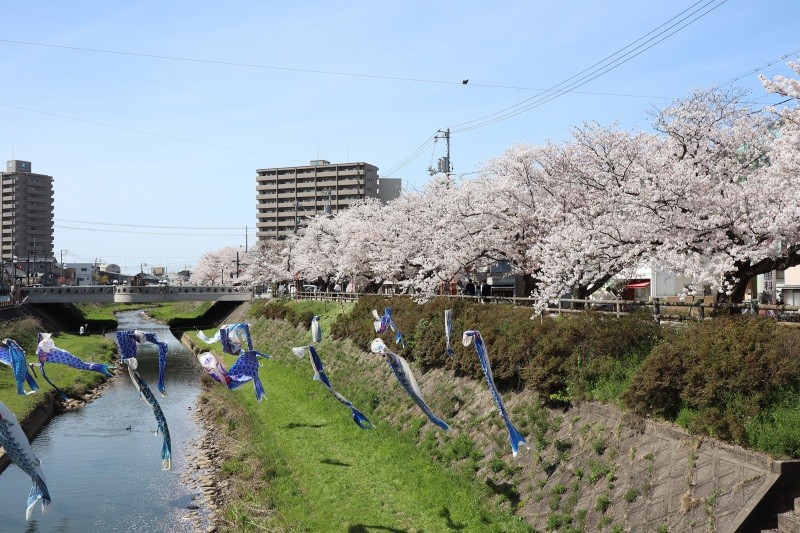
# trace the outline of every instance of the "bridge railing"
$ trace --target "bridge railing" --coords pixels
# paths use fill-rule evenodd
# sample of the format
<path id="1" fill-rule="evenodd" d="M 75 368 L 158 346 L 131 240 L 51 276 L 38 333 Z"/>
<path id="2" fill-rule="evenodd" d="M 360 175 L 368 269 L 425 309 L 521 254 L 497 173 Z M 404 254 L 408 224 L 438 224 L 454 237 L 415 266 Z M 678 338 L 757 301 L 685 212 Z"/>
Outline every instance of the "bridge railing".
<path id="1" fill-rule="evenodd" d="M 22 291 L 21 298 L 25 301 L 31 303 L 80 302 L 109 302 L 126 303 L 170 301 L 243 301 L 252 299 L 254 292 L 253 287 L 247 286 L 132 286 L 124 285 L 122 286 L 79 286 L 57 287 L 42 287 L 28 288 Z"/>

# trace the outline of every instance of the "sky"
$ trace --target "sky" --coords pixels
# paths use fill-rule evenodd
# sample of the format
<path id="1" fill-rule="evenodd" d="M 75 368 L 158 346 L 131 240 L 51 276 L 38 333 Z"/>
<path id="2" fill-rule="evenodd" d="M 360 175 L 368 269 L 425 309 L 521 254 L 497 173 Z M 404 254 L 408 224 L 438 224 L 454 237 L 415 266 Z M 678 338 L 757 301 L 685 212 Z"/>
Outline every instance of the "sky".
<path id="1" fill-rule="evenodd" d="M 536 144 L 567 139 L 572 128 L 586 122 L 617 123 L 620 128 L 648 131 L 651 113 L 694 89 L 715 85 L 750 89 L 754 110 L 781 99 L 764 94 L 756 75 L 792 74 L 781 57 L 797 60 L 800 48 L 800 4 L 797 0 L 549 1 L 356 1 L 238 2 L 179 1 L 75 2 L 0 0 L 0 70 L 3 79 L 0 101 L 0 150 L 5 158 L 31 161 L 33 172 L 54 176 L 55 256 L 67 262 L 103 262 L 120 264 L 124 273 L 136 273 L 144 264 L 174 271 L 193 266 L 203 253 L 227 246 L 252 246 L 256 239 L 256 169 L 303 165 L 316 158 L 336 163 L 356 161 L 378 165 L 380 176 L 402 178 L 404 189 L 420 189 L 430 177 L 427 169 L 445 154 L 445 141 L 430 142 L 439 130 L 451 129 L 451 160 L 456 176 L 473 176 L 481 164 L 518 142 Z M 622 49 L 627 55 L 594 79 L 541 103 L 542 90 L 556 87 Z M 536 106 L 512 116 L 494 115 L 526 100 Z"/>

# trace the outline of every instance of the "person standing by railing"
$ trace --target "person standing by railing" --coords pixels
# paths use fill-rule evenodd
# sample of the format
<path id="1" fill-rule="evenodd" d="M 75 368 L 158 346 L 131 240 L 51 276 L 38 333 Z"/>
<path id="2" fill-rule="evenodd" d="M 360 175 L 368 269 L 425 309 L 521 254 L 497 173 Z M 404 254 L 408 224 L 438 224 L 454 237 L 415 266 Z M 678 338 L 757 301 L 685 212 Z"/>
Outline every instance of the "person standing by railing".
<path id="1" fill-rule="evenodd" d="M 489 302 L 491 295 L 491 291 L 492 293 L 491 287 L 486 281 L 482 281 L 480 288 L 480 294 L 482 298 L 482 302 L 485 303 Z"/>
<path id="2" fill-rule="evenodd" d="M 475 296 L 476 289 L 471 279 L 468 279 L 464 289 L 464 294 L 468 296 Z"/>

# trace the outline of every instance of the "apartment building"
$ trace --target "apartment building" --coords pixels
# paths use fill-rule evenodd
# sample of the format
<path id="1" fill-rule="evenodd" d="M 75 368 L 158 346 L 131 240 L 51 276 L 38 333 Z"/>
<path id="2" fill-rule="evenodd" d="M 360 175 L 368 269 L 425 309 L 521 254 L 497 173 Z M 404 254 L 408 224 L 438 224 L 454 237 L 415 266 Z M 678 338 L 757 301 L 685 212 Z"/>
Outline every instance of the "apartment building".
<path id="1" fill-rule="evenodd" d="M 312 160 L 308 166 L 257 169 L 257 235 L 259 239 L 280 239 L 302 230 L 315 215 L 326 213 L 335 214 L 351 206 L 354 202 L 367 198 L 379 198 L 384 204 L 400 195 L 401 179 L 378 177 L 378 167 L 362 162 L 332 164 L 324 160 Z"/>
<path id="2" fill-rule="evenodd" d="M 47 175 L 32 173 L 30 161 L 12 160 L 7 162 L 5 172 L 0 172 L 0 197 L 2 201 L 2 213 L 0 227 L 0 255 L 4 262 L 11 262 L 15 256 L 17 265 L 24 265 L 25 270 L 31 273 L 50 273 L 54 260 L 54 223 L 53 219 L 54 209 L 53 177 Z"/>

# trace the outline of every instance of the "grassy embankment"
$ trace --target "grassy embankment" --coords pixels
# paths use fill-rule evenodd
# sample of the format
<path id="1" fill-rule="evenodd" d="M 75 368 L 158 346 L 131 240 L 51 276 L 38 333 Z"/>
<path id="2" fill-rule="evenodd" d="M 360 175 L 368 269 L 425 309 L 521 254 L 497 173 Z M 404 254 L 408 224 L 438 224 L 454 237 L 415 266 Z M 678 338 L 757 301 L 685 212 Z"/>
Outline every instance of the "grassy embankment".
<path id="1" fill-rule="evenodd" d="M 89 324 L 98 323 L 115 322 L 115 314 L 120 312 L 146 309 L 148 315 L 163 322 L 168 322 L 172 319 L 179 318 L 191 319 L 199 317 L 209 309 L 213 302 L 162 302 L 160 303 L 77 303 L 75 305 L 84 316 Z"/>
<path id="2" fill-rule="evenodd" d="M 23 319 L 0 324 L 0 338 L 11 338 L 17 341 L 25 351 L 28 363 L 37 363 L 36 367 L 38 376 L 39 392 L 31 395 L 21 396 L 16 393 L 16 385 L 12 370 L 4 365 L 0 369 L 0 400 L 11 409 L 21 421 L 40 403 L 47 401 L 52 390 L 50 386 L 38 372 L 38 360 L 36 356 L 37 334 L 43 329 L 35 319 Z M 98 335 L 82 336 L 61 333 L 55 337 L 57 346 L 70 352 L 85 361 L 108 364 L 112 363 L 115 346 L 113 342 Z M 61 364 L 46 364 L 47 374 L 50 380 L 69 395 L 76 396 L 82 395 L 99 384 L 104 378 L 100 373 L 83 371 Z"/>
<path id="3" fill-rule="evenodd" d="M 286 355 L 290 345 L 310 342 L 307 327 L 311 314 L 323 314 L 323 329 L 329 335 L 318 349 L 334 386 L 387 433 L 392 432 L 415 453 L 460 472 L 468 480 L 482 479 L 495 493 L 481 498 L 494 508 L 531 510 L 526 500 L 541 501 L 550 475 L 587 437 L 597 457 L 605 452 L 605 435 L 576 436 L 577 442 L 554 439 L 561 418 L 540 408 L 536 396 L 553 407 L 592 399 L 614 404 L 625 410 L 674 422 L 697 434 L 712 436 L 780 457 L 800 458 L 800 332 L 763 318 L 727 317 L 705 322 L 658 326 L 647 314 L 617 317 L 595 313 L 530 320 L 530 309 L 438 300 L 419 306 L 407 299 L 363 298 L 344 312 L 338 303 L 274 301 L 253 310 L 267 320 L 254 321 L 257 347 L 275 351 L 279 361 L 267 362 L 261 372 L 273 404 L 286 393 L 273 379 L 273 373 L 291 366 L 310 374 L 309 364 Z M 284 452 L 285 433 L 298 433 L 314 442 L 325 441 L 327 422 L 282 422 L 271 430 L 250 428 L 252 412 L 267 426 L 275 419 L 262 415 L 252 398 L 245 417 L 228 403 L 242 398 L 219 387 L 207 397 L 219 424 L 233 435 L 224 468 L 237 490 L 225 511 L 232 529 L 253 525 L 314 530 L 317 516 L 296 521 L 292 500 L 301 501 L 311 489 L 294 487 L 297 460 L 292 451 Z M 480 328 L 487 344 L 496 380 L 502 391 L 536 392 L 532 405 L 511 405 L 512 418 L 531 443 L 535 468 L 520 476 L 520 465 L 509 459 L 507 443 L 497 416 L 465 405 L 474 394 L 450 386 L 445 377 L 454 375 L 480 383 L 483 377 L 472 347 L 462 347 L 456 340 L 462 330 Z M 384 365 L 364 354 L 364 348 L 374 336 L 369 312 L 390 304 L 408 345 L 401 353 L 412 362 L 431 406 L 446 419 L 459 421 L 448 435 L 433 429 L 390 378 Z M 580 478 L 570 498 L 560 502 L 564 486 L 556 484 L 545 529 L 560 529 L 555 523 L 583 525 L 587 509 L 572 509 L 581 496 Z M 455 357 L 443 355 L 442 313 L 445 308 L 454 309 Z M 298 412 L 304 398 L 321 393 L 329 408 L 343 410 L 321 387 L 316 393 L 298 388 L 302 395 L 283 405 Z M 241 447 L 255 435 L 269 444 L 253 453 Z M 616 503 L 634 501 L 641 487 L 631 487 Z M 436 514 L 431 508 L 422 511 L 429 518 L 447 516 L 451 509 L 443 505 Z M 348 520 L 342 530 L 363 531 L 366 523 Z M 604 505 L 597 528 L 623 518 L 606 516 Z M 592 483 L 600 460 L 590 460 L 588 482 Z M 395 514 L 388 520 L 371 524 L 395 528 Z M 362 492 L 365 479 L 346 487 Z M 539 489 L 522 486 L 534 478 Z M 471 521 L 464 521 L 465 529 L 480 528 Z M 323 454 L 322 464 L 338 460 Z M 309 514 L 328 511 L 309 507 Z M 326 468 L 311 460 L 312 468 Z"/>
<path id="4" fill-rule="evenodd" d="M 310 343 L 308 328 L 293 328 L 284 322 L 260 318 L 253 321 L 254 345 L 275 358 L 264 362 L 260 372 L 268 397 L 259 405 L 250 384 L 235 392 L 214 384 L 203 394 L 204 409 L 224 434 L 222 472 L 232 493 L 222 511 L 229 530 L 346 531 L 354 533 L 377 529 L 393 531 L 529 531 L 529 527 L 518 518 L 487 503 L 492 495 L 488 486 L 477 483 L 470 468 L 448 468 L 418 448 L 414 440 L 373 414 L 370 405 L 361 405 L 349 394 L 363 395 L 352 387 L 344 386 L 342 372 L 337 373 L 335 359 L 352 357 L 353 344 L 327 338 L 317 347 L 334 388 L 347 397 L 375 423 L 376 430 L 363 431 L 352 422 L 350 411 L 334 399 L 320 382 L 315 380 L 307 356 L 300 360 L 290 352 L 291 347 Z M 324 331 L 328 332 L 339 314 L 353 306 L 318 302 L 304 302 L 292 306 L 295 320 L 305 324 L 312 314 L 320 314 Z M 416 408 L 396 383 L 390 384 L 398 400 Z M 226 355 L 226 366 L 234 360 Z"/>
<path id="5" fill-rule="evenodd" d="M 167 302 L 157 304 L 157 307 L 152 307 L 147 310 L 147 314 L 155 319 L 169 324 L 171 320 L 178 319 L 194 319 L 198 318 L 211 308 L 213 302 Z"/>
<path id="6" fill-rule="evenodd" d="M 0 324 L 0 338 L 10 338 L 16 340 L 24 350 L 28 363 L 36 363 L 37 381 L 40 388 L 37 394 L 23 396 L 17 394 L 13 371 L 4 365 L 0 369 L 0 399 L 21 420 L 34 410 L 37 405 L 48 400 L 52 388 L 39 374 L 38 359 L 36 355 L 37 335 L 43 328 L 36 319 L 28 318 Z M 145 309 L 155 318 L 167 322 L 174 318 L 195 318 L 202 315 L 210 306 L 212 302 L 177 302 L 156 304 L 75 304 L 90 325 L 90 332 L 99 333 L 100 326 L 115 322 L 115 312 Z M 114 342 L 97 334 L 85 336 L 63 333 L 55 335 L 56 346 L 66 350 L 85 361 L 108 364 L 113 364 L 116 347 Z M 98 385 L 104 378 L 100 373 L 83 371 L 61 364 L 46 364 L 48 378 L 70 396 L 80 396 Z"/>

